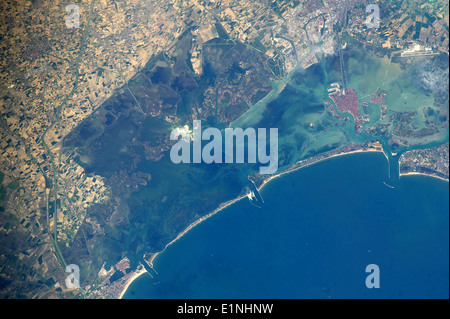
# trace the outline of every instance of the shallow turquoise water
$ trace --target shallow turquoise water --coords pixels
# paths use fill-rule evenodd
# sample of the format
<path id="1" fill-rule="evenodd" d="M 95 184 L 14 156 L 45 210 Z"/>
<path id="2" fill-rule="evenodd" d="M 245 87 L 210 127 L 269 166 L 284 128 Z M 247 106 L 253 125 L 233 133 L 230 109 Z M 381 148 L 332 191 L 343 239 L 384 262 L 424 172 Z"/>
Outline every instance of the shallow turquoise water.
<path id="1" fill-rule="evenodd" d="M 245 199 L 229 207 L 197 226 L 155 259 L 154 266 L 159 275 L 154 280 L 145 274 L 137 279 L 126 292 L 124 298 L 449 298 L 449 191 L 447 182 L 424 176 L 403 176 L 393 190 L 382 183 L 387 180 L 388 164 L 381 153 L 371 154 L 356 154 L 335 158 L 300 170 L 272 181 L 260 191 L 265 203 L 264 208 L 256 208 Z M 368 289 L 365 285 L 366 276 L 365 269 L 368 264 L 377 264 L 380 269 L 380 289 Z"/>

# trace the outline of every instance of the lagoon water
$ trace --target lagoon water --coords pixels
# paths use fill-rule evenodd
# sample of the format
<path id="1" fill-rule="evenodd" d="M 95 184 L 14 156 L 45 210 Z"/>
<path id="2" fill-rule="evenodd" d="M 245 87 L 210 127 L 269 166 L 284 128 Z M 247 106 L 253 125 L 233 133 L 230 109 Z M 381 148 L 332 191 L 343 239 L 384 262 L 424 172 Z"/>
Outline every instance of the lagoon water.
<path id="1" fill-rule="evenodd" d="M 261 192 L 265 205 L 261 208 L 253 207 L 246 198 L 232 205 L 195 227 L 156 258 L 153 265 L 159 276 L 153 279 L 146 273 L 134 281 L 123 298 L 449 298 L 449 190 L 447 182 L 425 176 L 403 176 L 393 189 L 384 185 L 388 172 L 387 159 L 380 153 L 363 153 L 334 158 L 277 178 L 266 185 Z M 368 264 L 378 264 L 380 271 L 380 288 L 368 289 L 364 283 L 368 274 L 365 270 Z"/>

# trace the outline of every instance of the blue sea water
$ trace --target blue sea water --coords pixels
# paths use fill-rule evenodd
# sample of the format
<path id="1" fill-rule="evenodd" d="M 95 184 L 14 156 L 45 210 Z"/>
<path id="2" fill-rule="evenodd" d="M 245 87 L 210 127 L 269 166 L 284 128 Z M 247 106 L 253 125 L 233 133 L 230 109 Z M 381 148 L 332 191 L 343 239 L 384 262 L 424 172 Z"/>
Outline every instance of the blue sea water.
<path id="1" fill-rule="evenodd" d="M 153 279 L 147 273 L 134 281 L 123 298 L 449 298 L 449 190 L 447 182 L 425 176 L 403 176 L 393 189 L 383 184 L 389 174 L 386 158 L 380 153 L 363 153 L 334 158 L 283 176 L 270 182 L 260 191 L 266 205 L 261 208 L 253 207 L 246 198 L 232 205 L 195 227 L 156 258 L 153 265 L 159 276 Z M 368 264 L 377 264 L 380 270 L 380 288 L 368 289 L 365 284 L 368 275 L 365 271 Z"/>

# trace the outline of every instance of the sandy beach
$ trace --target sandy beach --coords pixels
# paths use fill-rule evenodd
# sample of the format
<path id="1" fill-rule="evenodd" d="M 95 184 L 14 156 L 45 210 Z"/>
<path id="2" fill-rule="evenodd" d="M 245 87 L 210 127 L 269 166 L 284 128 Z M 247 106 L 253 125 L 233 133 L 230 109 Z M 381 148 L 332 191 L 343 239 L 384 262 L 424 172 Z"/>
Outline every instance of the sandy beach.
<path id="1" fill-rule="evenodd" d="M 224 209 L 229 206 L 243 199 L 243 198 L 247 198 L 247 194 L 243 194 L 235 199 L 229 201 L 221 204 L 217 209 L 210 213 L 196 220 L 192 223 L 174 239 L 165 246 L 164 249 L 156 253 L 150 254 L 148 255 L 152 255 L 146 260 L 149 266 L 149 267 L 153 268 L 153 263 L 156 257 L 160 254 L 164 252 L 167 248 L 178 240 L 193 228 L 205 220 L 216 214 Z M 277 174 L 273 175 L 265 180 L 257 189 L 259 191 L 267 184 L 272 180 L 281 176 L 329 159 L 340 156 L 366 152 L 380 152 L 384 154 L 383 150 L 377 149 L 359 149 L 340 153 L 332 155 L 305 165 L 301 165 L 297 167 L 290 168 Z M 133 281 L 147 271 L 143 268 L 142 270 L 137 272 L 132 276 L 131 276 L 120 295 L 119 299 L 121 299 L 126 291 Z"/>
<path id="2" fill-rule="evenodd" d="M 229 201 L 221 204 L 217 209 L 210 213 L 198 219 L 192 223 L 182 232 L 174 239 L 169 243 L 168 243 L 162 251 L 152 254 L 150 258 L 147 261 L 148 265 L 152 268 L 153 268 L 153 262 L 154 260 L 157 256 L 165 251 L 167 247 L 168 247 L 178 240 L 190 230 L 194 227 L 199 224 L 203 221 L 216 214 L 225 208 L 242 199 L 247 197 L 247 194 L 244 194 L 235 199 Z"/>
<path id="3" fill-rule="evenodd" d="M 156 257 L 160 254 L 164 252 L 167 248 L 178 240 L 190 230 L 205 220 L 216 214 L 227 207 L 240 200 L 244 198 L 247 198 L 247 194 L 244 194 L 235 199 L 229 201 L 221 204 L 217 209 L 210 213 L 198 219 L 192 223 L 182 232 L 178 236 L 165 246 L 163 250 L 159 252 L 151 254 L 151 257 L 146 261 L 149 267 L 153 268 L 153 262 Z M 138 271 L 129 278 L 120 295 L 119 298 L 121 300 L 126 291 L 133 281 L 143 274 L 148 272 L 143 268 Z"/>
<path id="4" fill-rule="evenodd" d="M 353 154 L 357 153 L 374 152 L 379 152 L 384 154 L 387 159 L 389 158 L 387 156 L 382 149 L 358 149 L 360 150 L 356 150 L 335 154 L 304 165 L 295 166 L 296 165 L 301 162 L 298 162 L 294 164 L 295 167 L 290 168 L 277 174 L 273 175 L 265 180 L 263 182 L 257 189 L 259 191 L 268 183 L 272 180 L 279 177 L 296 171 L 300 169 L 305 168 L 310 166 L 336 157 Z"/>
<path id="5" fill-rule="evenodd" d="M 301 161 L 296 163 L 293 167 L 271 176 L 264 180 L 262 184 L 257 188 L 259 192 L 266 184 L 267 184 L 272 180 L 281 176 L 294 172 L 298 170 L 336 157 L 358 153 L 371 152 L 378 152 L 383 153 L 388 160 L 387 156 L 381 148 L 370 148 L 366 149 L 361 149 L 349 151 L 345 151 L 325 157 L 313 162 L 301 165 Z M 162 251 L 153 254 L 146 260 L 149 266 L 153 269 L 153 262 L 158 255 L 164 252 L 167 248 L 178 240 L 189 231 L 196 226 L 205 220 L 216 214 L 225 208 L 242 199 L 247 198 L 247 194 L 244 194 L 235 199 L 229 201 L 221 204 L 217 209 L 210 213 L 198 219 L 192 223 L 174 239 L 169 243 L 165 247 Z M 145 267 L 143 269 L 132 276 L 124 287 L 124 289 L 120 296 L 121 299 L 125 292 L 132 282 L 141 275 L 146 272 Z M 401 174 L 401 176 L 406 175 L 426 175 L 438 178 L 448 182 L 448 180 L 441 178 L 437 176 L 419 173 L 413 173 Z"/>
<path id="6" fill-rule="evenodd" d="M 141 269 L 136 270 L 132 276 L 128 279 L 125 285 L 118 298 L 118 299 L 122 299 L 129 286 L 130 286 L 133 281 L 142 275 L 148 272 L 146 270 L 143 266 Z"/>
<path id="7" fill-rule="evenodd" d="M 407 173 L 400 173 L 400 177 L 404 176 L 408 176 L 419 175 L 431 177 L 439 179 L 446 182 L 449 182 L 449 179 L 446 179 L 436 175 L 427 173 L 417 172 L 409 172 Z"/>

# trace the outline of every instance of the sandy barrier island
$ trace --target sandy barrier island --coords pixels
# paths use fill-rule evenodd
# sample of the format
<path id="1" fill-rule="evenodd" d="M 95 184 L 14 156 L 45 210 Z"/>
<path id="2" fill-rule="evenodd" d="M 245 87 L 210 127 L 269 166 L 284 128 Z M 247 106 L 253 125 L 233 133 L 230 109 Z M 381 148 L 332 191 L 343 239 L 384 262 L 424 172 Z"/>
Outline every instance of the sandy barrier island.
<path id="1" fill-rule="evenodd" d="M 258 191 L 261 191 L 263 187 L 273 180 L 279 177 L 327 160 L 341 156 L 358 153 L 375 152 L 383 153 L 388 161 L 390 160 L 381 147 L 380 143 L 369 143 L 370 148 L 363 148 L 347 150 L 337 150 L 329 154 L 320 155 L 317 159 L 313 158 L 309 160 L 303 160 L 296 163 L 291 167 L 279 173 L 272 175 L 264 180 L 258 188 L 257 186 Z M 171 245 L 181 238 L 189 231 L 196 226 L 207 219 L 218 213 L 227 207 L 247 197 L 247 193 L 234 199 L 221 204 L 219 207 L 212 212 L 196 220 L 192 223 L 174 239 L 165 246 L 161 251 L 144 256 L 144 259 L 153 270 L 153 263 L 156 257 L 167 249 Z M 143 268 L 129 278 L 122 291 L 119 298 L 121 299 L 132 282 L 147 271 Z M 413 173 L 406 173 L 400 174 L 400 176 L 413 175 L 424 175 L 441 179 L 448 182 L 449 181 L 435 175 L 421 173 L 419 172 L 415 172 Z"/>

